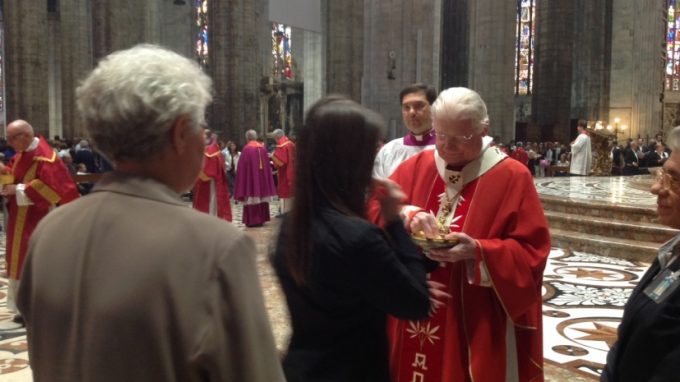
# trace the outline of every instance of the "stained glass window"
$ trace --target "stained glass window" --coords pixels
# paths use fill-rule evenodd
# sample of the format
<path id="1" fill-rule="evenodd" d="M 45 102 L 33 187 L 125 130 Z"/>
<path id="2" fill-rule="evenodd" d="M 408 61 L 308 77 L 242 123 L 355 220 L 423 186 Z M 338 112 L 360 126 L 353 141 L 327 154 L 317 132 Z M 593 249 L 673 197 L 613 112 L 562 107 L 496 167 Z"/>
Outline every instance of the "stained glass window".
<path id="1" fill-rule="evenodd" d="M 516 42 L 515 69 L 515 94 L 522 95 L 531 94 L 533 79 L 535 20 L 535 0 L 517 0 L 517 19 Z"/>
<path id="2" fill-rule="evenodd" d="M 272 44 L 273 66 L 273 71 L 272 73 L 274 78 L 290 79 L 294 79 L 293 62 L 293 56 L 291 50 L 291 28 L 284 24 L 272 23 Z"/>
<path id="3" fill-rule="evenodd" d="M 680 26 L 680 21 L 678 18 L 678 11 L 677 0 L 667 0 L 667 27 L 666 50 L 666 62 L 665 85 L 665 90 L 676 91 L 680 91 L 680 38 L 677 33 Z"/>
<path id="4" fill-rule="evenodd" d="M 195 1 L 197 32 L 196 39 L 196 57 L 200 65 L 205 68 L 208 64 L 208 40 L 209 36 L 208 23 L 208 0 L 195 0 Z"/>

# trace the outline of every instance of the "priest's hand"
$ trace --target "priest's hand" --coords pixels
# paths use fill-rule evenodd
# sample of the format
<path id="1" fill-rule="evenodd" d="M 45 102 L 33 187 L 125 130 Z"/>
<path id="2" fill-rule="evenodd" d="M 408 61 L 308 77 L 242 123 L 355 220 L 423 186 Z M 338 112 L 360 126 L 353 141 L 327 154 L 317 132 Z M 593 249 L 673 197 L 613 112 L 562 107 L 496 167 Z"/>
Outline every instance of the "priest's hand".
<path id="1" fill-rule="evenodd" d="M 454 263 L 463 260 L 471 260 L 475 259 L 477 251 L 477 242 L 465 233 L 457 232 L 453 233 L 449 233 L 445 237 L 448 241 L 453 239 L 458 240 L 458 244 L 450 248 L 440 249 L 432 249 L 426 254 L 428 258 L 434 261 Z"/>
<path id="2" fill-rule="evenodd" d="M 11 185 L 6 185 L 2 187 L 2 196 L 8 196 L 15 195 L 16 193 L 16 185 L 14 184 L 9 184 Z"/>
<path id="3" fill-rule="evenodd" d="M 436 217 L 430 212 L 420 211 L 413 216 L 409 224 L 410 231 L 413 233 L 424 231 L 425 237 L 432 238 L 436 237 L 439 233 Z"/>
<path id="4" fill-rule="evenodd" d="M 430 316 L 434 315 L 437 309 L 445 306 L 447 301 L 452 297 L 447 291 L 446 285 L 432 280 L 427 281 L 428 288 L 430 295 L 430 304 L 431 302 Z"/>

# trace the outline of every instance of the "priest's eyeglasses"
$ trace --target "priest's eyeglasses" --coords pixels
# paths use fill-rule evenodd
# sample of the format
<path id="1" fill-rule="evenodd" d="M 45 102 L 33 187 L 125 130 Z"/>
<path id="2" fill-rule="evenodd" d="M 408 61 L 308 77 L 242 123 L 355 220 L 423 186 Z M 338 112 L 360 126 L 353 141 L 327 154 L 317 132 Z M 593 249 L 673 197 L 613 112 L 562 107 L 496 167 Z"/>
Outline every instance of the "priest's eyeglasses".
<path id="1" fill-rule="evenodd" d="M 441 140 L 449 143 L 458 144 L 463 144 L 468 142 L 473 138 L 474 134 L 464 135 L 460 135 L 458 136 L 441 133 L 435 131 L 435 135 L 438 140 Z"/>
<path id="2" fill-rule="evenodd" d="M 663 168 L 656 171 L 656 181 L 659 182 L 663 189 L 667 191 L 672 191 L 680 194 L 680 180 L 675 178 Z"/>

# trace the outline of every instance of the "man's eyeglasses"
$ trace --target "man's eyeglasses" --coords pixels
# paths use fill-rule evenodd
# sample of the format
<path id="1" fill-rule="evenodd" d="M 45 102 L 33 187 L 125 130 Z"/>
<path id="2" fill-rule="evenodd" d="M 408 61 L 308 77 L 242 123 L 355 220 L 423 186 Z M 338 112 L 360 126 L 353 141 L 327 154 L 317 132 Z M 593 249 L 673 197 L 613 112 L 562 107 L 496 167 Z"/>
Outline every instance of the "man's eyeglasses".
<path id="1" fill-rule="evenodd" d="M 428 104 L 424 102 L 412 102 L 414 103 L 402 104 L 401 106 L 402 112 L 409 112 L 412 110 L 416 112 L 420 112 L 423 111 Z"/>
<path id="2" fill-rule="evenodd" d="M 458 144 L 459 143 L 467 143 L 473 138 L 474 134 L 464 135 L 457 136 L 453 135 L 444 134 L 444 133 L 435 132 L 435 137 L 439 140 L 445 141 Z"/>
<path id="3" fill-rule="evenodd" d="M 12 135 L 8 135 L 6 136 L 6 140 L 9 141 L 16 139 L 16 138 L 25 134 L 24 132 L 19 132 L 21 133 L 16 133 Z"/>
<path id="4" fill-rule="evenodd" d="M 676 192 L 680 192 L 680 180 L 676 179 L 663 168 L 660 168 L 656 173 L 656 181 L 659 182 L 664 190 Z"/>

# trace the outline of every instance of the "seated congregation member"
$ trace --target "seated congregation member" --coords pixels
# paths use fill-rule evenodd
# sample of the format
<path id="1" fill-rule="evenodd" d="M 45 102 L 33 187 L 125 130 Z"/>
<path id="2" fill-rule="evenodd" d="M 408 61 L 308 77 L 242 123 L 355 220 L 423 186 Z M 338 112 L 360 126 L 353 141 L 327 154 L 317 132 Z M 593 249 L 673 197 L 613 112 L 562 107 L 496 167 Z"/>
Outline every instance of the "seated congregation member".
<path id="1" fill-rule="evenodd" d="M 657 257 L 631 294 L 624 310 L 623 317 L 618 329 L 618 339 L 608 353 L 607 362 L 601 377 L 602 382 L 677 381 L 680 377 L 680 287 L 680 235 L 677 235 L 659 248 Z M 657 196 L 657 209 L 660 223 L 675 229 L 680 229 L 680 150 L 680 127 L 675 127 L 668 136 L 668 143 L 672 150 L 670 157 L 666 160 L 657 182 L 651 187 L 651 193 Z"/>
<path id="2" fill-rule="evenodd" d="M 26 323 L 30 361 L 35 382 L 86 381 L 241 381 L 278 382 L 284 380 L 266 313 L 254 260 L 256 254 L 253 240 L 230 223 L 187 207 L 179 196 L 193 185 L 200 170 L 204 153 L 204 112 L 211 99 L 211 82 L 194 61 L 153 45 L 140 45 L 105 57 L 76 91 L 77 105 L 95 147 L 114 164 L 114 171 L 104 175 L 89 195 L 54 210 L 41 222 L 31 240 L 18 302 Z"/>
<path id="3" fill-rule="evenodd" d="M 542 330 L 542 275 L 550 249 L 550 238 L 547 222 L 530 173 L 525 164 L 512 159 L 490 144 L 493 139 L 488 136 L 489 120 L 486 105 L 478 93 L 466 88 L 451 88 L 442 92 L 432 106 L 432 116 L 436 139 L 435 150 L 421 152 L 400 165 L 390 178 L 402 187 L 407 199 L 401 214 L 412 233 L 421 232 L 432 239 L 440 235 L 459 242 L 450 248 L 429 250 L 428 257 L 442 264 L 430 274 L 429 280 L 445 283 L 452 298 L 429 318 L 420 322 L 392 321 L 388 324 L 391 343 L 391 368 L 394 382 L 410 382 L 416 380 L 449 382 L 466 381 L 543 381 Z M 423 341 L 412 333 L 438 327 L 432 341 Z M 372 198 L 369 203 L 369 218 L 379 221 L 379 202 Z"/>
<path id="4" fill-rule="evenodd" d="M 291 212 L 285 215 L 272 261 L 280 280 L 287 300 L 292 321 L 292 339 L 283 363 L 288 382 L 317 381 L 389 382 L 387 342 L 385 327 L 386 315 L 416 320 L 427 317 L 430 307 L 426 270 L 427 261 L 410 240 L 398 215 L 398 189 L 383 179 L 386 195 L 382 199 L 382 215 L 387 223 L 385 232 L 365 219 L 365 196 L 371 185 L 371 174 L 382 123 L 377 115 L 352 101 L 341 97 L 330 97 L 317 102 L 308 112 L 304 126 L 298 132 L 295 201 Z"/>

